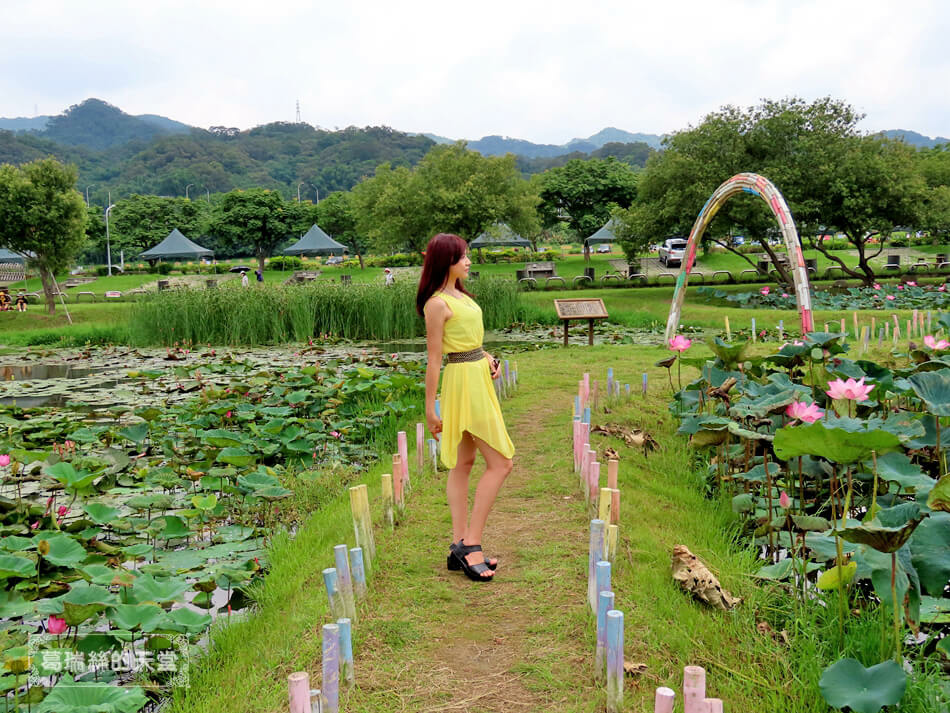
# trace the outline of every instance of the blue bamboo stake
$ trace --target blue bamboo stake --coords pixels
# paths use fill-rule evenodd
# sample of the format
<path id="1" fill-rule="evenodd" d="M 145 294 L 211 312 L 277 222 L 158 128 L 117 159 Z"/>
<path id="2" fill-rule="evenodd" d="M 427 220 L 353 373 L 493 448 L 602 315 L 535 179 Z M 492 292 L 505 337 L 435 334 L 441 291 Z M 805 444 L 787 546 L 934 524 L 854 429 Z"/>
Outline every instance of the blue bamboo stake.
<path id="1" fill-rule="evenodd" d="M 590 533 L 588 579 L 588 599 L 592 614 L 596 614 L 597 608 L 596 569 L 596 563 L 602 560 L 604 555 L 604 548 L 606 532 L 606 524 L 603 520 L 597 519 L 590 520 Z"/>
<path id="2" fill-rule="evenodd" d="M 584 410 L 584 416 L 582 420 L 583 423 L 590 424 L 591 422 L 591 407 L 587 406 Z"/>
<path id="3" fill-rule="evenodd" d="M 614 376 L 614 372 L 612 367 L 608 367 L 607 374 L 607 390 L 608 396 L 613 395 Z"/>
<path id="4" fill-rule="evenodd" d="M 779 320 L 779 326 L 778 324 L 779 334 L 780 339 L 781 337 L 784 333 L 784 320 Z"/>
<path id="5" fill-rule="evenodd" d="M 757 340 L 756 327 L 755 317 L 751 318 L 751 324 L 752 340 L 754 344 Z"/>
<path id="6" fill-rule="evenodd" d="M 334 555 L 337 574 L 337 586 L 343 599 L 344 609 L 344 615 L 355 622 L 356 620 L 356 614 L 353 585 L 350 571 L 347 545 L 341 544 L 334 547 Z"/>
<path id="7" fill-rule="evenodd" d="M 597 592 L 612 591 L 611 580 L 611 563 L 605 560 L 601 560 L 595 564 L 595 577 Z"/>
<path id="8" fill-rule="evenodd" d="M 629 399 L 631 395 L 631 387 L 629 383 L 626 383 L 625 386 L 626 397 Z"/>
<path id="9" fill-rule="evenodd" d="M 506 387 L 506 390 L 509 390 L 513 386 L 511 378 L 511 373 L 509 361 L 508 359 L 504 359 L 504 375 Z"/>
<path id="10" fill-rule="evenodd" d="M 620 713 L 622 707 L 623 695 L 623 625 L 624 617 L 622 612 L 617 610 L 610 610 L 606 615 L 607 657 L 607 713 Z"/>
<path id="11" fill-rule="evenodd" d="M 310 689 L 309 693 L 310 695 L 310 708 L 309 713 L 323 713 L 322 694 L 320 689 Z"/>
<path id="12" fill-rule="evenodd" d="M 340 646 L 339 629 L 338 624 L 325 624 L 322 628 L 322 691 L 325 713 L 338 713 L 339 709 Z"/>
<path id="13" fill-rule="evenodd" d="M 642 396 L 646 396 L 648 388 L 648 375 L 645 371 L 642 375 Z"/>
<path id="14" fill-rule="evenodd" d="M 607 637 L 606 632 L 606 613 L 614 609 L 615 594 L 611 591 L 601 591 L 598 595 L 597 625 L 594 672 L 595 681 L 604 681 L 606 674 Z"/>
<path id="15" fill-rule="evenodd" d="M 437 399 L 435 401 L 435 410 L 437 418 L 441 418 L 441 414 L 440 401 L 441 400 Z"/>
<path id="16" fill-rule="evenodd" d="M 363 560 L 363 551 L 361 547 L 354 547 L 349 550 L 350 557 L 351 573 L 353 582 L 354 594 L 358 600 L 366 596 L 367 589 L 367 584 L 365 570 Z"/>
<path id="17" fill-rule="evenodd" d="M 345 613 L 341 596 L 337 584 L 338 579 L 336 568 L 327 568 L 323 570 L 323 576 L 328 598 L 329 609 L 333 617 L 337 618 L 341 616 Z"/>
<path id="18" fill-rule="evenodd" d="M 576 418 L 580 418 L 581 414 L 580 399 L 580 395 L 575 395 L 574 400 L 574 414 Z"/>
<path id="19" fill-rule="evenodd" d="M 354 660 L 353 655 L 351 629 L 352 631 L 351 620 L 347 618 L 341 618 L 336 621 L 339 629 L 340 665 L 340 677 L 347 685 L 352 686 L 355 681 Z"/>

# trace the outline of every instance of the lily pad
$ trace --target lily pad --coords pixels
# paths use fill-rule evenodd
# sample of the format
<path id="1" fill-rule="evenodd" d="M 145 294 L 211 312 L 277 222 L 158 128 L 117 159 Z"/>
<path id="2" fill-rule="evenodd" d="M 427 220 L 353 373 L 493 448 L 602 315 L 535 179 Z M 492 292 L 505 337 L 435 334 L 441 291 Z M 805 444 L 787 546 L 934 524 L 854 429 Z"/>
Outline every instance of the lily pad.
<path id="1" fill-rule="evenodd" d="M 136 605 L 122 604 L 109 609 L 107 613 L 109 621 L 119 628 L 132 631 L 139 630 L 146 632 L 150 632 L 162 627 L 166 612 L 161 607 L 151 604 L 140 604 Z"/>
<path id="2" fill-rule="evenodd" d="M 941 477 L 940 479 L 932 489 L 927 499 L 927 507 L 931 510 L 935 511 L 950 512 L 950 473 Z"/>
<path id="3" fill-rule="evenodd" d="M 841 709 L 848 708 L 856 713 L 878 713 L 882 707 L 899 703 L 905 692 L 907 680 L 906 674 L 899 664 L 891 660 L 866 668 L 857 660 L 850 658 L 843 658 L 825 669 L 819 683 L 819 688 L 824 699 L 830 706 Z"/>
<path id="4" fill-rule="evenodd" d="M 59 535 L 48 539 L 49 551 L 44 557 L 45 560 L 57 566 L 64 567 L 72 567 L 85 560 L 88 554 L 86 550 L 75 540 L 65 535 Z"/>
<path id="5" fill-rule="evenodd" d="M 836 565 L 822 573 L 819 577 L 817 583 L 818 588 L 823 591 L 836 590 L 848 584 L 854 577 L 857 571 L 857 565 L 854 561 L 850 561 L 841 566 Z"/>
<path id="6" fill-rule="evenodd" d="M 243 449 L 239 448 L 234 448 L 228 447 L 221 450 L 218 455 L 216 461 L 222 462 L 241 467 L 249 465 L 255 461 L 256 457 Z"/>
<path id="7" fill-rule="evenodd" d="M 90 502 L 84 505 L 84 509 L 92 521 L 101 525 L 106 525 L 119 517 L 120 509 L 97 502 Z"/>
<path id="8" fill-rule="evenodd" d="M 87 713 L 91 711 L 107 711 L 111 713 L 136 713 L 147 704 L 147 699 L 142 689 L 136 686 L 120 687 L 98 682 L 78 682 L 68 675 L 64 675 L 35 710 L 39 713 Z"/>
<path id="9" fill-rule="evenodd" d="M 35 563 L 31 560 L 20 556 L 5 554 L 0 554 L 0 579 L 5 579 L 18 577 L 22 578 L 35 576 L 37 571 Z"/>
<path id="10" fill-rule="evenodd" d="M 924 402 L 931 413 L 938 416 L 950 416 L 950 369 L 940 369 L 942 370 L 917 373 L 907 379 L 917 396 Z"/>
<path id="11" fill-rule="evenodd" d="M 808 425 L 788 426 L 780 429 L 776 432 L 773 444 L 777 456 L 785 460 L 802 455 L 816 455 L 836 463 L 850 463 L 870 457 L 872 451 L 881 454 L 894 449 L 900 445 L 900 440 L 896 435 L 883 431 L 853 431 L 834 427 L 828 428 L 823 422 L 819 421 Z"/>
<path id="12" fill-rule="evenodd" d="M 877 457 L 877 470 L 879 479 L 884 481 L 897 482 L 903 489 L 920 487 L 932 483 L 933 479 L 926 475 L 920 466 L 914 464 L 908 456 L 899 451 L 894 451 Z M 862 464 L 872 475 L 874 467 L 873 459 L 864 460 Z"/>

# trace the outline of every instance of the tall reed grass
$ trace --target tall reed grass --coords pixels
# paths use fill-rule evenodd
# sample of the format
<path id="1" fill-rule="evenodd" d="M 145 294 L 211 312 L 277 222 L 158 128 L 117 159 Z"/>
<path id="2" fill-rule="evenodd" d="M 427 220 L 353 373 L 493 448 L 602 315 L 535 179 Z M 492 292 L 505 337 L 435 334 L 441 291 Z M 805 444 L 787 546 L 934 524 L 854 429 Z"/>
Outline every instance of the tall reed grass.
<path id="1" fill-rule="evenodd" d="M 237 345 L 274 344 L 303 340 L 323 334 L 349 339 L 386 340 L 417 337 L 424 333 L 424 324 L 415 311 L 416 284 L 407 282 L 387 286 L 363 283 L 343 284 L 324 282 L 298 286 L 263 285 L 245 289 L 187 289 L 160 292 L 140 300 L 132 308 L 129 330 L 132 343 L 142 345 L 187 342 Z M 525 320 L 529 311 L 515 282 L 508 280 L 477 280 L 468 285 L 482 308 L 485 329 L 498 329 Z"/>

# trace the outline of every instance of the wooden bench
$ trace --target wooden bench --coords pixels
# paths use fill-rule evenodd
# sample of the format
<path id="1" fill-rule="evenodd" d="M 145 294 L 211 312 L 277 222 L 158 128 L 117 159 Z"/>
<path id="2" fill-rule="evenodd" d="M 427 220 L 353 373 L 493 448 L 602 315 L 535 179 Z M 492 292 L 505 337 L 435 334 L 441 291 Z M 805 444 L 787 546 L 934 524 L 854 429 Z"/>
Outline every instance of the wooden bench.
<path id="1" fill-rule="evenodd" d="M 541 278 L 556 277 L 556 267 L 554 261 L 544 261 L 540 262 L 527 262 L 524 269 L 524 277 L 529 278 Z"/>

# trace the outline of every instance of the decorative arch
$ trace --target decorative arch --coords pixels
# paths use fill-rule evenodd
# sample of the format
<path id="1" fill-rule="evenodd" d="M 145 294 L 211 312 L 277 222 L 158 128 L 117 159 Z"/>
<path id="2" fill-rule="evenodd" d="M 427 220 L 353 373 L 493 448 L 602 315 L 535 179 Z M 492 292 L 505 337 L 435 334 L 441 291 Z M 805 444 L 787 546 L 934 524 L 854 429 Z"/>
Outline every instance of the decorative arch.
<path id="1" fill-rule="evenodd" d="M 808 276 L 798 234 L 790 211 L 784 198 L 775 186 L 765 177 L 752 173 L 740 173 L 727 180 L 717 188 L 700 211 L 690 233 L 682 267 L 676 282 L 665 334 L 667 342 L 675 336 L 678 327 L 689 274 L 694 264 L 698 245 L 704 232 L 723 204 L 732 196 L 742 191 L 759 197 L 767 203 L 779 224 L 790 260 L 790 265 L 803 334 L 814 330 Z"/>

